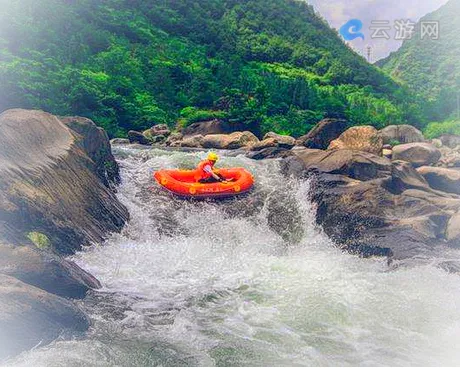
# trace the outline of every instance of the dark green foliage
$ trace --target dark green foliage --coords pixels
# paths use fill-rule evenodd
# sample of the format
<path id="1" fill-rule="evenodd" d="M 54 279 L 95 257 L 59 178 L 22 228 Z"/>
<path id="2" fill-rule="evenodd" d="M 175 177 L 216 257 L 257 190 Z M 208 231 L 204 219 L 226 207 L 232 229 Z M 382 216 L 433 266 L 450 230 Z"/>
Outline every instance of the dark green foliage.
<path id="1" fill-rule="evenodd" d="M 129 129 L 143 130 L 157 123 L 186 125 L 204 119 L 218 118 L 226 120 L 237 129 L 249 129 L 258 134 L 271 130 L 296 136 L 304 134 L 322 117 L 343 117 L 355 124 L 372 124 L 379 127 L 389 124 L 408 123 L 421 123 L 417 102 L 410 98 L 397 83 L 345 46 L 336 33 L 304 2 L 288 0 L 157 0 L 153 1 L 137 0 L 7 0 L 0 5 L 0 110 L 13 107 L 40 108 L 56 114 L 87 116 L 106 129 L 111 136 L 124 136 Z"/>

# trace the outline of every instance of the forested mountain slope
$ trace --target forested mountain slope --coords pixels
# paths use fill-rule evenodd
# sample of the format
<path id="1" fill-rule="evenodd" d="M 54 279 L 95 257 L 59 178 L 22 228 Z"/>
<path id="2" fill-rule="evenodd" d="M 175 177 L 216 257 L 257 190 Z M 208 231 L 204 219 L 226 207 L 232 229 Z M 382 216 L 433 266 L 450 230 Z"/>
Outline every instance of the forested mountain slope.
<path id="1" fill-rule="evenodd" d="M 393 53 L 387 58 L 379 62 L 380 66 L 395 78 L 406 84 L 412 90 L 424 97 L 428 102 L 426 112 L 429 119 L 435 121 L 448 121 L 444 124 L 445 134 L 457 126 L 457 134 L 460 134 L 459 114 L 460 88 L 460 65 L 458 61 L 460 57 L 460 0 L 450 0 L 445 6 L 421 19 L 411 40 L 407 40 L 397 52 Z M 432 39 L 426 36 L 422 40 L 421 29 L 422 22 L 437 21 L 439 25 L 439 39 Z"/>
<path id="2" fill-rule="evenodd" d="M 403 122 L 422 124 L 416 102 L 395 82 L 348 48 L 331 28 L 304 2 L 289 0 L 249 0 L 244 2 L 233 0 L 105 0 L 2 0 L 0 8 L 0 110 L 12 107 L 39 108 L 60 115 L 76 114 L 89 117 L 108 130 L 112 136 L 123 135 L 130 129 L 142 130 L 155 123 L 184 124 L 203 119 L 218 117 L 258 133 L 269 130 L 299 135 L 308 131 L 315 122 L 326 116 L 343 116 L 355 124 L 373 124 L 377 126 Z"/>

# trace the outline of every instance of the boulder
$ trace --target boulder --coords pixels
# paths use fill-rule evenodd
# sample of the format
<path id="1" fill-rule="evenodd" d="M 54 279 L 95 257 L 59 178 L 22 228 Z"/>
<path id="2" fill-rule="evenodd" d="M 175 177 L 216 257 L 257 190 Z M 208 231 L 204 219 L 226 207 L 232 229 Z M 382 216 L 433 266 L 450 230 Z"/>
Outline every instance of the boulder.
<path id="1" fill-rule="evenodd" d="M 391 169 L 391 181 L 387 187 L 392 193 L 397 193 L 399 194 L 409 189 L 415 189 L 428 190 L 429 186 L 425 179 L 413 168 L 411 164 L 403 161 L 393 161 Z"/>
<path id="2" fill-rule="evenodd" d="M 458 212 L 452 216 L 449 221 L 447 225 L 446 235 L 446 239 L 449 243 L 449 245 L 456 247 L 460 247 L 460 212 Z"/>
<path id="3" fill-rule="evenodd" d="M 68 298 L 83 298 L 89 289 L 97 289 L 101 286 L 98 280 L 72 262 L 64 259 L 58 255 L 28 246 L 15 246 L 0 239 L 0 274 L 4 274 L 15 278 L 23 282 L 60 296 Z"/>
<path id="4" fill-rule="evenodd" d="M 230 149 L 249 148 L 260 142 L 259 139 L 252 133 L 248 131 L 242 132 L 234 132 L 230 134 L 218 134 L 206 135 L 203 140 L 203 147 L 210 149 Z"/>
<path id="5" fill-rule="evenodd" d="M 377 178 L 386 177 L 391 174 L 391 161 L 387 159 L 369 153 L 349 150 L 336 150 L 324 151 L 320 150 L 306 149 L 307 150 L 293 151 L 296 156 L 302 161 L 304 170 L 324 173 L 345 175 L 351 178 L 359 180 L 369 180 Z"/>
<path id="6" fill-rule="evenodd" d="M 163 140 L 171 134 L 171 132 L 166 124 L 158 124 L 146 130 L 142 133 L 145 138 L 154 143 L 158 143 L 158 142 Z"/>
<path id="7" fill-rule="evenodd" d="M 443 144 L 443 145 L 453 149 L 459 146 L 460 146 L 460 136 L 456 135 L 446 134 L 448 135 L 443 135 L 439 137 L 439 138 Z"/>
<path id="8" fill-rule="evenodd" d="M 165 142 L 166 146 L 179 146 L 179 142 L 183 139 L 183 135 L 181 133 L 177 133 L 171 133 L 169 137 L 167 138 Z"/>
<path id="9" fill-rule="evenodd" d="M 435 147 L 429 143 L 410 143 L 406 144 L 398 145 L 393 148 L 393 160 L 400 160 L 409 162 L 415 167 L 430 165 L 437 163 L 441 157 L 441 152 Z"/>
<path id="10" fill-rule="evenodd" d="M 285 148 L 279 147 L 268 147 L 257 151 L 249 152 L 246 157 L 256 160 L 268 159 L 281 158 L 287 157 L 293 155 L 293 153 L 289 150 Z"/>
<path id="11" fill-rule="evenodd" d="M 87 142 L 83 135 L 74 131 L 59 118 L 42 111 L 14 109 L 0 113 L 0 191 L 0 220 L 18 234 L 41 233 L 49 239 L 49 246 L 51 251 L 62 254 L 72 254 L 86 244 L 103 241 L 108 233 L 120 231 L 129 216 L 127 210 L 116 198 L 113 191 L 106 187 L 104 182 L 99 176 L 101 172 L 89 154 L 96 159 L 97 145 L 89 138 Z M 103 144 L 100 151 L 109 149 Z"/>
<path id="12" fill-rule="evenodd" d="M 366 152 L 378 155 L 381 154 L 383 146 L 383 141 L 374 127 L 370 126 L 357 126 L 350 128 L 341 134 L 339 138 L 331 142 L 328 148 L 329 150 L 338 149 L 346 149 Z"/>
<path id="13" fill-rule="evenodd" d="M 438 167 L 423 166 L 417 169 L 418 173 L 422 175 L 433 189 L 445 192 L 451 193 L 460 194 L 460 170 L 456 170 Z"/>
<path id="14" fill-rule="evenodd" d="M 308 134 L 301 137 L 297 140 L 297 145 L 302 145 L 308 148 L 315 149 L 326 149 L 332 141 L 336 139 L 349 127 L 349 123 L 345 120 L 339 119 L 324 119 L 318 123 Z"/>
<path id="15" fill-rule="evenodd" d="M 426 141 L 422 132 L 410 125 L 390 125 L 379 131 L 379 133 L 383 140 L 383 144 L 391 144 L 394 142 L 399 142 L 399 144 L 422 142 Z"/>
<path id="16" fill-rule="evenodd" d="M 268 139 L 263 139 L 263 140 L 257 143 L 251 147 L 251 151 L 259 151 L 268 148 L 276 147 L 278 146 L 277 141 L 273 138 L 266 138 Z"/>
<path id="17" fill-rule="evenodd" d="M 452 149 L 444 146 L 440 148 L 441 155 L 442 155 L 440 160 L 436 163 L 436 166 L 447 168 L 460 168 L 460 146 L 454 149 Z"/>
<path id="18" fill-rule="evenodd" d="M 263 138 L 263 140 L 272 139 L 273 139 L 278 146 L 282 148 L 290 149 L 296 145 L 296 139 L 290 136 L 284 135 L 280 135 L 273 132 L 268 132 Z"/>
<path id="19" fill-rule="evenodd" d="M 151 144 L 151 140 L 144 135 L 143 133 L 131 130 L 131 131 L 128 132 L 128 138 L 130 143 L 145 145 L 149 145 Z"/>
<path id="20" fill-rule="evenodd" d="M 204 135 L 202 136 L 213 134 L 226 134 L 231 132 L 227 124 L 217 119 L 213 119 L 215 120 L 205 121 L 194 123 L 182 129 L 181 133 L 182 133 L 184 137 L 198 135 Z"/>
<path id="21" fill-rule="evenodd" d="M 204 138 L 202 135 L 196 135 L 194 136 L 186 137 L 182 140 L 180 142 L 180 147 L 200 148 L 204 147 L 203 146 Z"/>
<path id="22" fill-rule="evenodd" d="M 56 339 L 66 333 L 67 335 L 84 332 L 90 326 L 90 322 L 85 315 L 73 302 L 26 284 L 12 277 L 0 274 L 0 360 L 14 355 L 24 350 L 28 350 L 39 344 L 46 344 Z"/>
<path id="23" fill-rule="evenodd" d="M 101 182 L 108 186 L 112 184 L 119 184 L 120 180 L 119 169 L 117 162 L 112 154 L 109 138 L 104 129 L 97 127 L 93 121 L 83 117 L 74 116 L 70 117 L 61 117 L 60 120 L 68 127 L 79 135 L 76 138 L 76 143 L 88 156 L 93 162 L 95 166 L 90 168 L 90 170 L 96 173 Z"/>
<path id="24" fill-rule="evenodd" d="M 295 154 L 280 161 L 283 174 L 309 178 L 312 186 L 309 198 L 316 204 L 316 221 L 324 230 L 341 248 L 363 256 L 385 256 L 394 259 L 405 260 L 423 257 L 436 256 L 445 244 L 445 239 L 455 239 L 456 229 L 452 214 L 460 212 L 460 196 L 444 193 L 431 189 L 426 181 L 408 162 L 388 160 L 368 153 L 344 150 L 326 151 L 305 149 L 290 151 Z M 446 231 L 451 220 L 450 232 Z"/>
<path id="25" fill-rule="evenodd" d="M 111 140 L 110 139 L 110 144 L 113 145 L 126 145 L 130 144 L 130 143 L 129 139 L 121 138 L 115 138 Z"/>

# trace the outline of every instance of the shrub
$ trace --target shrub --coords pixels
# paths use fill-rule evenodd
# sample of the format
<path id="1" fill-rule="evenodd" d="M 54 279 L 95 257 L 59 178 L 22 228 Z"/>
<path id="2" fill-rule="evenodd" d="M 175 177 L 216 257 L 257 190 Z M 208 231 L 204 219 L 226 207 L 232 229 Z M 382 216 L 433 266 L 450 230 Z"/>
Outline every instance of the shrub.
<path id="1" fill-rule="evenodd" d="M 197 122 L 215 119 L 222 119 L 226 118 L 226 113 L 220 110 L 204 110 L 194 107 L 185 107 L 180 112 L 180 117 L 178 120 L 178 127 L 183 128 Z"/>
<path id="2" fill-rule="evenodd" d="M 424 135 L 429 139 L 437 138 L 442 135 L 447 134 L 460 135 L 460 121 L 450 120 L 452 121 L 437 122 L 433 122 L 428 124 L 424 131 Z"/>

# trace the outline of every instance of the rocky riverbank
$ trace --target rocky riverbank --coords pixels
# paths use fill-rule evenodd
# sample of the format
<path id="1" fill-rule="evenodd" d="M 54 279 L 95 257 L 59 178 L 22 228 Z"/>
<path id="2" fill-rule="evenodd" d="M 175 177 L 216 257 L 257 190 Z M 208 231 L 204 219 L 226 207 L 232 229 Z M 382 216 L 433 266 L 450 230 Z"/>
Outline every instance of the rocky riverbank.
<path id="1" fill-rule="evenodd" d="M 114 188 L 119 181 L 118 166 L 112 155 L 108 138 L 105 132 L 88 119 L 76 117 L 57 117 L 41 111 L 16 109 L 3 112 L 0 116 L 0 304 L 0 359 L 54 339 L 66 332 L 71 333 L 84 331 L 90 324 L 88 319 L 72 300 L 84 297 L 88 290 L 100 287 L 99 281 L 70 261 L 65 260 L 63 256 L 72 254 L 83 246 L 102 241 L 108 233 L 120 231 L 128 217 L 128 212 L 115 197 Z"/>
<path id="2" fill-rule="evenodd" d="M 181 148 L 190 147 L 208 149 L 239 149 L 245 151 L 248 157 L 255 159 L 281 158 L 283 171 L 288 175 L 310 179 L 314 182 L 311 198 L 318 206 L 317 221 L 337 244 L 352 252 L 367 256 L 379 255 L 399 259 L 428 256 L 435 254 L 439 246 L 460 247 L 460 137 L 444 136 L 429 142 L 419 130 L 409 125 L 389 126 L 379 131 L 371 126 L 350 127 L 348 121 L 337 119 L 324 119 L 306 135 L 297 139 L 268 132 L 261 140 L 249 132 L 238 132 L 228 133 L 227 127 L 218 121 L 197 123 L 179 133 L 165 132 L 165 127 L 161 127 L 162 137 L 153 144 Z M 144 132 L 148 145 L 154 142 Z M 149 130 L 151 136 L 155 128 Z"/>

